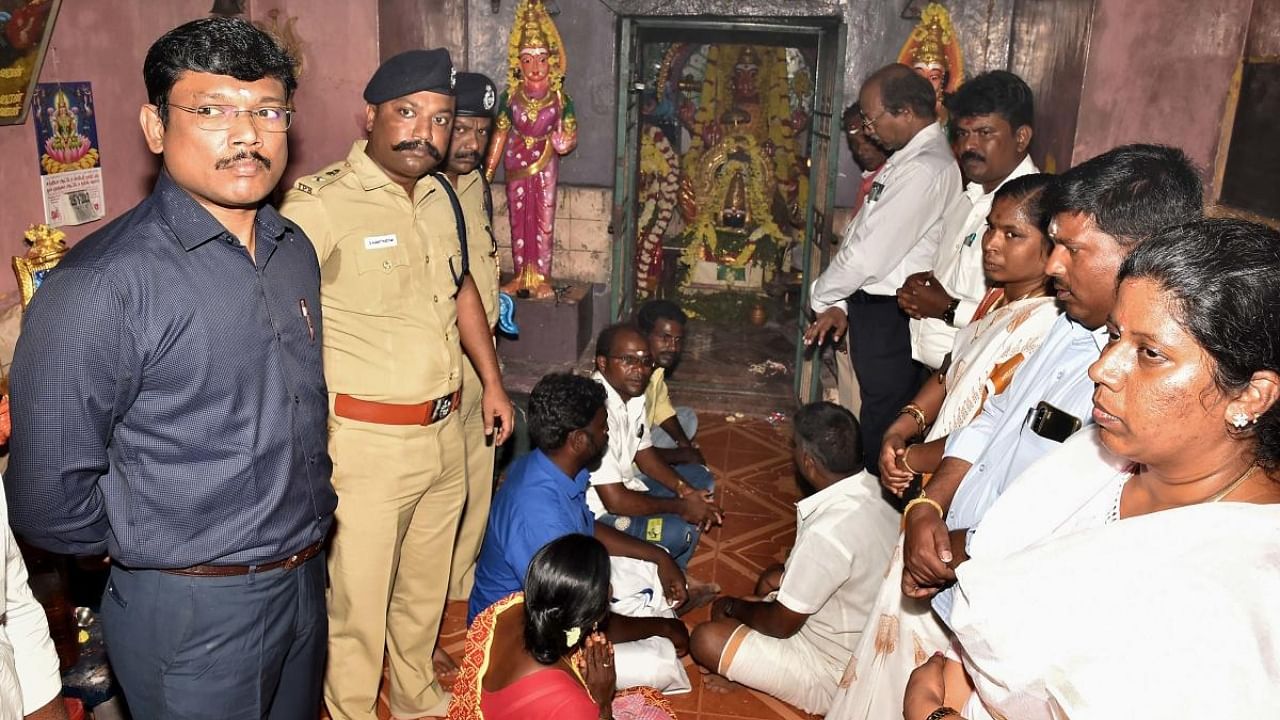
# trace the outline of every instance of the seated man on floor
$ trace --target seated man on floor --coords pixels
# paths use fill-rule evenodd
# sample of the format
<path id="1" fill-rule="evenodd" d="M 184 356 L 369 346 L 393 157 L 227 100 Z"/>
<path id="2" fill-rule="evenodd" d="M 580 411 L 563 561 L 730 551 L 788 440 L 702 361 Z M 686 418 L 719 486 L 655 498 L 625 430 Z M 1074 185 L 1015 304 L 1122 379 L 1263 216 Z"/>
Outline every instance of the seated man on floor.
<path id="1" fill-rule="evenodd" d="M 594 379 L 605 387 L 610 442 L 598 468 L 592 472 L 586 498 L 596 518 L 624 533 L 666 548 L 682 570 L 687 569 L 702 531 L 721 522 L 721 510 L 713 501 L 714 480 L 709 470 L 701 464 L 669 465 L 652 446 L 645 394 L 655 363 L 646 338 L 635 325 L 616 324 L 602 330 L 597 340 Z M 695 602 L 705 597 L 709 586 L 690 582 L 690 590 Z"/>
<path id="2" fill-rule="evenodd" d="M 813 492 L 797 504 L 796 542 L 784 566 L 772 566 L 761 573 L 753 598 L 719 598 L 712 606 L 712 619 L 694 628 L 690 648 L 696 662 L 721 677 L 710 675 L 704 685 L 719 692 L 731 687 L 723 678 L 768 693 L 810 713 L 825 714 L 858 641 L 895 544 L 900 516 L 883 498 L 875 478 L 862 471 L 858 423 L 846 409 L 827 401 L 804 405 L 794 416 L 794 456 L 802 488 Z"/>
<path id="3" fill-rule="evenodd" d="M 688 634 L 682 622 L 674 618 L 667 605 L 678 607 L 687 599 L 684 575 L 667 552 L 655 545 L 634 538 L 595 520 L 585 501 L 590 467 L 597 464 L 609 442 L 604 388 L 587 378 L 566 373 L 543 376 L 529 398 L 529 429 L 535 450 L 513 462 L 494 498 L 476 567 L 474 586 L 469 600 L 468 623 L 493 603 L 522 588 L 532 556 L 547 543 L 574 532 L 598 538 L 615 561 L 614 597 L 620 603 L 637 588 L 623 585 L 638 574 L 660 586 L 639 588 L 649 613 L 634 602 L 615 608 L 646 617 L 611 616 L 607 629 L 609 639 L 618 645 L 618 682 L 649 685 L 672 691 L 671 684 L 645 675 L 646 668 L 626 668 L 629 641 L 657 638 L 671 641 L 663 655 L 672 661 L 687 652 Z M 625 557 L 644 562 L 626 562 Z"/>
<path id="4" fill-rule="evenodd" d="M 636 323 L 648 341 L 649 351 L 655 365 L 645 392 L 645 399 L 652 443 L 663 460 L 671 464 L 688 463 L 706 465 L 701 451 L 693 441 L 697 428 L 698 420 L 695 411 L 688 407 L 673 407 L 665 378 L 679 362 L 682 354 L 688 317 L 677 304 L 669 300 L 651 300 L 642 305 L 636 315 Z"/>

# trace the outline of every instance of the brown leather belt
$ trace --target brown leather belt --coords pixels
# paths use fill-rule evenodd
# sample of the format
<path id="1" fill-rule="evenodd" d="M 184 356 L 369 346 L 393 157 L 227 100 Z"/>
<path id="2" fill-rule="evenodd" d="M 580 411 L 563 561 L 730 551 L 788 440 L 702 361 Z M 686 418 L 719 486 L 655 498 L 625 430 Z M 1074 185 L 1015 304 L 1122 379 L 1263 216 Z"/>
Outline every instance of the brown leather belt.
<path id="1" fill-rule="evenodd" d="M 255 573 L 269 571 L 282 568 L 289 570 L 293 569 L 318 555 L 324 545 L 324 541 L 320 541 L 286 558 L 268 563 L 257 565 L 199 565 L 186 568 L 162 570 L 166 573 L 185 576 L 222 577 L 248 575 L 251 571 Z"/>
<path id="2" fill-rule="evenodd" d="M 345 394 L 337 394 L 335 400 L 334 413 L 340 417 L 365 422 L 388 425 L 419 425 L 426 426 L 444 419 L 454 412 L 460 404 L 461 389 L 450 395 L 421 403 L 411 404 L 395 404 L 364 400 Z"/>

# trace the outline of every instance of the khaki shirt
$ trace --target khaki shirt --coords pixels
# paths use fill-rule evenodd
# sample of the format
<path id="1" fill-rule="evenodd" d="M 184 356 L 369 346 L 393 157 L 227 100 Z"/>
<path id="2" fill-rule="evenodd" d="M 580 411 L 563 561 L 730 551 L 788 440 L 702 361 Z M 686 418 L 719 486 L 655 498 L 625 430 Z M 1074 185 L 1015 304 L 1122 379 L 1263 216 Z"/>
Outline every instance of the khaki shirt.
<path id="1" fill-rule="evenodd" d="M 346 159 L 298 180 L 286 196 L 280 212 L 303 229 L 315 246 L 320 265 L 325 373 L 329 391 L 381 402 L 418 403 L 448 395 L 461 387 L 462 353 L 457 326 L 455 273 L 462 275 L 462 259 L 451 204 L 437 177 L 429 175 L 417 181 L 412 199 L 365 154 L 366 141 L 356 141 Z"/>
<path id="2" fill-rule="evenodd" d="M 483 178 L 483 171 L 479 169 L 458 177 L 456 190 L 466 223 L 468 243 L 470 272 L 483 304 L 489 327 L 493 329 L 498 319 L 499 265 L 496 242 L 492 233 L 491 206 L 488 187 Z"/>
<path id="3" fill-rule="evenodd" d="M 665 368 L 656 367 L 653 371 L 644 395 L 646 402 L 647 420 L 651 428 L 656 428 L 671 417 L 675 416 L 676 412 L 670 400 L 668 387 L 665 381 Z"/>

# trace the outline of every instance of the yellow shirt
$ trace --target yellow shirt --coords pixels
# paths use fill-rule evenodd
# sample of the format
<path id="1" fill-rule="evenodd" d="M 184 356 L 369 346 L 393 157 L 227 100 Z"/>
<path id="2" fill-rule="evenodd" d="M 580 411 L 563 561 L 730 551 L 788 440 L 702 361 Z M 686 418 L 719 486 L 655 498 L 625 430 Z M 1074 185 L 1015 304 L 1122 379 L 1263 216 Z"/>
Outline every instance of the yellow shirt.
<path id="1" fill-rule="evenodd" d="M 491 211 L 487 185 L 483 179 L 482 170 L 478 169 L 458 177 L 457 192 L 467 228 L 470 273 L 479 292 L 490 329 L 496 325 L 498 317 L 499 267 L 496 242 L 491 230 Z"/>
<path id="2" fill-rule="evenodd" d="M 647 414 L 647 420 L 650 428 L 657 428 L 666 420 L 676 415 L 676 412 L 670 401 L 668 388 L 665 382 L 665 369 L 661 367 L 656 367 L 653 372 L 645 392 L 645 402 Z"/>
<path id="3" fill-rule="evenodd" d="M 458 334 L 455 275 L 462 275 L 462 256 L 451 205 L 439 179 L 429 175 L 417 181 L 412 199 L 364 153 L 366 141 L 356 141 L 346 159 L 298 181 L 286 196 L 280 211 L 303 229 L 316 248 L 321 268 L 324 367 L 329 391 L 381 402 L 418 403 L 447 395 L 460 388 L 462 353 Z"/>

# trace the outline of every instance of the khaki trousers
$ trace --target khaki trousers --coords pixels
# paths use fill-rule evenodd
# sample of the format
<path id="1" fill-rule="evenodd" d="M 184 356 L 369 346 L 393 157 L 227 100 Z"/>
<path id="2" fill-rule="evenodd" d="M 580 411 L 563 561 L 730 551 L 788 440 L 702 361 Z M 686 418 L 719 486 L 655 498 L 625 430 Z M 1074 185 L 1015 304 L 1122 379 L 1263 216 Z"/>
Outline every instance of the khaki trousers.
<path id="1" fill-rule="evenodd" d="M 329 557 L 330 586 L 328 596 L 329 630 L 328 665 L 324 686 L 325 700 L 333 720 L 374 719 L 385 653 L 390 669 L 389 701 L 392 714 L 402 717 L 420 717 L 437 706 L 446 696 L 433 673 L 432 654 L 444 610 L 451 555 L 465 492 L 465 478 L 461 420 L 457 413 L 428 427 L 380 425 L 330 415 L 330 451 L 334 465 L 333 482 L 339 498 L 334 538 Z"/>
<path id="2" fill-rule="evenodd" d="M 483 413 L 481 405 L 483 386 L 471 363 L 467 361 L 463 363 L 464 371 L 460 417 L 462 422 L 466 457 L 466 498 L 452 557 L 448 600 L 468 600 L 473 586 L 476 560 L 483 540 L 492 499 L 495 448 L 486 442 Z"/>

